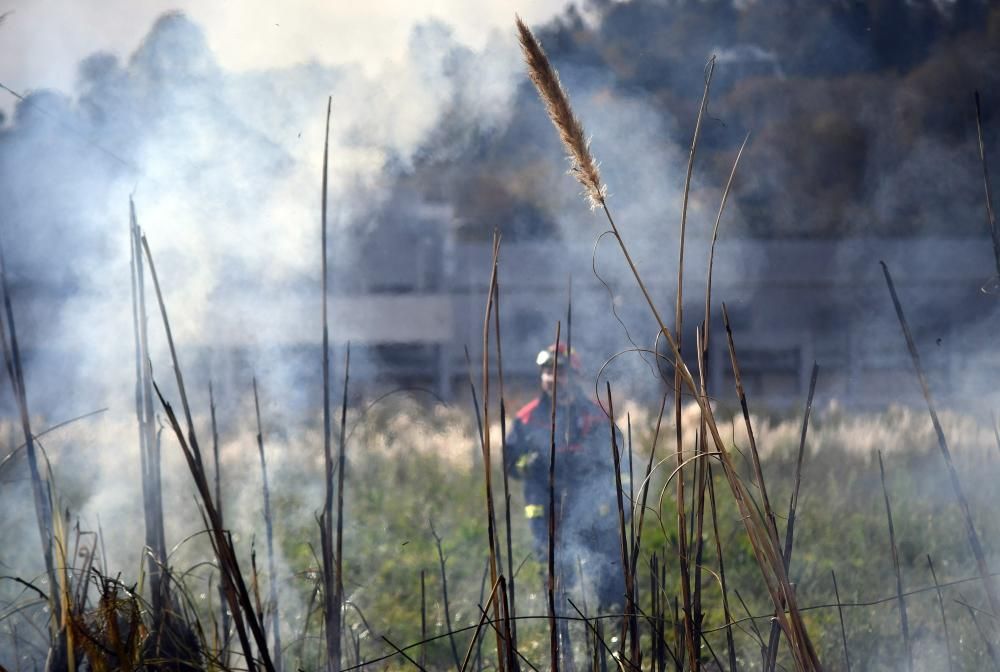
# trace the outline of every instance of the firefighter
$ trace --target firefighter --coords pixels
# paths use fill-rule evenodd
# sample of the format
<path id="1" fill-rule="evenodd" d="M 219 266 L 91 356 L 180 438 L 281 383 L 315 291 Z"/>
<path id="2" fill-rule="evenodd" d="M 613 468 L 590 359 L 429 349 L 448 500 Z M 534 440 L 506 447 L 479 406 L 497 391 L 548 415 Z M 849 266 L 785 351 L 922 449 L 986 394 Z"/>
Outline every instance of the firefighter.
<path id="1" fill-rule="evenodd" d="M 539 370 L 541 394 L 519 410 L 507 438 L 507 452 L 511 476 L 524 482 L 525 513 L 532 534 L 535 557 L 541 562 L 547 562 L 549 526 L 549 468 L 552 436 L 551 421 L 553 391 L 557 400 L 555 440 L 556 452 L 554 500 L 556 517 L 556 573 L 563 590 L 568 590 L 586 576 L 584 590 L 588 599 L 596 596 L 599 610 L 622 604 L 624 591 L 615 480 L 608 419 L 601 407 L 587 398 L 580 379 L 580 359 L 562 343 L 559 347 L 558 382 L 555 376 L 556 349 L 554 345 L 541 351 L 535 360 Z"/>

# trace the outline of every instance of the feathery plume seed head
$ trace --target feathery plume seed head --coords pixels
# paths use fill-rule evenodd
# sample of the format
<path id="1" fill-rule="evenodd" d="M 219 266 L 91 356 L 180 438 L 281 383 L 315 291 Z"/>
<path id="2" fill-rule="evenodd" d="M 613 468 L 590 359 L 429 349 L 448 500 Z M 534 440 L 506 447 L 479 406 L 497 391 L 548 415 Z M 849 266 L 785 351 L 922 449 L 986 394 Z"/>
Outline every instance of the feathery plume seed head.
<path id="1" fill-rule="evenodd" d="M 583 186 L 592 210 L 604 205 L 607 191 L 606 186 L 602 184 L 597 162 L 590 151 L 589 142 L 579 121 L 574 115 L 567 96 L 556 72 L 538 41 L 520 17 L 515 16 L 520 42 L 530 77 L 537 90 L 549 116 L 566 148 L 571 166 L 569 171 Z"/>

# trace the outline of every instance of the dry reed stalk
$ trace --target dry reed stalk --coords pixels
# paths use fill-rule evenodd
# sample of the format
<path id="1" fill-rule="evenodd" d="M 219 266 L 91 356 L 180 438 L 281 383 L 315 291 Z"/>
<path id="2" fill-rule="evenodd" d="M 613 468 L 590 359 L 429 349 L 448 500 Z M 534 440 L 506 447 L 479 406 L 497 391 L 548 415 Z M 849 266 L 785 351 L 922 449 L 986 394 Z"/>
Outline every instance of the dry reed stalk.
<path id="1" fill-rule="evenodd" d="M 588 638 L 588 650 L 590 662 L 590 672 L 599 672 L 600 668 L 600 658 L 602 655 L 597 640 L 597 634 L 594 630 L 592 636 Z"/>
<path id="2" fill-rule="evenodd" d="M 342 398 L 338 453 L 337 516 L 335 546 L 335 566 L 334 570 L 335 588 L 334 602 L 335 612 L 333 621 L 337 635 L 337 668 L 341 666 L 340 659 L 342 634 L 343 630 L 342 613 L 344 598 L 343 563 L 344 488 L 346 465 L 346 416 L 348 401 L 348 391 L 350 364 L 350 340 L 346 346 L 344 384 Z"/>
<path id="3" fill-rule="evenodd" d="M 420 605 L 421 627 L 421 636 L 420 665 L 423 668 L 426 664 L 426 642 L 427 638 L 426 623 L 426 597 L 425 574 L 425 570 L 421 569 L 420 574 Z"/>
<path id="4" fill-rule="evenodd" d="M 254 603 L 258 620 L 263 624 L 264 618 L 264 612 L 262 602 L 260 596 L 260 587 L 259 571 L 257 566 L 256 557 L 255 536 L 252 536 L 250 548 L 251 568 L 251 591 L 254 599 Z"/>
<path id="5" fill-rule="evenodd" d="M 485 605 L 481 609 L 481 617 L 475 629 L 468 648 L 462 663 L 457 665 L 458 672 L 465 672 L 469 663 L 477 641 L 479 640 L 479 634 L 488 617 L 487 609 L 490 608 L 495 598 L 499 583 L 499 581 L 494 583 Z M 480 604 L 482 604 L 482 594 L 480 597 Z M 449 626 L 449 636 L 451 636 L 451 630 Z"/>
<path id="6" fill-rule="evenodd" d="M 450 614 L 450 608 L 446 569 L 446 560 L 443 552 L 441 540 L 434 527 L 433 521 L 429 520 L 429 525 L 434 538 L 439 560 L 439 564 L 441 577 L 443 606 L 445 618 L 445 622 L 448 634 L 454 661 L 457 672 L 461 672 L 464 668 L 459 661 L 457 646 L 454 637 Z"/>
<path id="7" fill-rule="evenodd" d="M 577 573 L 580 589 L 580 598 L 584 613 L 589 613 L 586 591 L 584 584 L 585 584 L 584 574 L 581 556 L 577 555 Z"/>
<path id="8" fill-rule="evenodd" d="M 659 644 L 658 663 L 660 672 L 667 672 L 667 659 L 665 654 L 669 654 L 675 667 L 683 667 L 684 651 L 674 652 L 667 643 L 667 616 L 670 612 L 670 600 L 667 596 L 666 590 L 667 582 L 667 562 L 657 556 L 651 579 L 656 583 L 656 592 L 660 595 L 657 599 L 659 617 L 656 622 L 656 637 Z M 677 629 L 676 618 L 672 625 L 675 633 Z M 674 600 L 675 610 L 678 602 Z"/>
<path id="9" fill-rule="evenodd" d="M 954 666 L 950 644 L 950 638 L 947 618 L 945 613 L 943 596 L 941 587 L 938 581 L 932 560 L 929 554 L 926 557 L 933 581 L 938 600 L 944 632 L 945 643 L 949 669 L 950 671 L 954 670 Z"/>
<path id="10" fill-rule="evenodd" d="M 536 667 L 518 651 L 513 650 L 509 645 L 509 640 L 506 639 L 506 630 L 503 626 L 503 622 L 499 622 L 489 619 L 488 613 L 482 607 L 478 607 L 482 616 L 486 616 L 486 621 L 497 635 L 504 638 L 505 650 L 509 652 L 508 655 L 512 655 L 517 657 L 521 661 L 533 672 L 539 672 L 537 667 Z M 505 661 L 505 665 L 508 663 Z"/>
<path id="11" fill-rule="evenodd" d="M 694 568 L 692 603 L 692 627 L 696 642 L 702 638 L 701 630 L 704 616 L 702 611 L 705 497 L 707 486 L 707 468 L 709 464 L 708 459 L 697 459 L 694 465 L 694 475 L 693 482 L 696 488 L 693 499 L 691 534 L 690 538 L 694 544 L 693 562 Z M 696 330 L 696 354 L 698 363 L 699 381 L 702 393 L 707 396 L 707 362 L 708 352 L 705 340 L 705 326 L 703 322 Z M 703 457 L 709 453 L 704 418 L 699 417 L 700 426 L 695 435 L 695 455 Z"/>
<path id="12" fill-rule="evenodd" d="M 634 456 L 632 437 L 632 431 L 631 414 L 626 412 L 626 441 L 628 457 L 629 512 L 628 520 L 629 524 L 628 532 L 629 530 L 627 561 L 630 573 L 632 565 L 631 562 L 632 551 L 635 547 L 636 528 L 635 525 L 635 509 L 634 476 L 633 462 Z M 638 602 L 638 591 L 636 590 L 635 597 Z"/>
<path id="13" fill-rule="evenodd" d="M 57 512 L 53 519 L 53 530 L 54 558 L 60 581 L 58 587 L 61 619 L 59 644 L 57 650 L 65 651 L 65 664 L 68 672 L 76 672 L 76 628 L 73 627 L 74 617 L 74 605 L 71 593 L 72 590 L 66 552 L 68 538 L 66 530 L 69 514 L 68 508 L 65 513 L 67 520 L 63 519 Z M 46 483 L 50 486 L 49 497 L 52 501 L 51 487 L 52 477 L 51 468 L 48 464 Z M 54 657 L 50 657 L 46 665 L 51 671 L 55 672 Z M 81 603 L 79 613 L 82 613 L 83 606 Z"/>
<path id="14" fill-rule="evenodd" d="M 747 615 L 745 620 L 749 621 L 750 626 L 756 641 L 759 646 L 762 666 L 766 661 L 766 646 L 761 633 L 756 624 L 755 619 L 751 614 L 746 603 L 742 597 L 738 589 L 734 588 L 734 592 L 743 610 Z"/>
<path id="15" fill-rule="evenodd" d="M 507 654 L 506 667 L 512 672 L 519 672 L 520 668 L 518 658 L 524 658 L 517 649 L 514 643 L 510 638 L 510 634 L 512 630 L 512 620 L 510 612 L 510 606 L 505 577 L 501 574 L 499 578 L 499 588 L 502 624 L 502 628 L 501 632 L 505 635 L 506 641 L 505 649 Z"/>
<path id="16" fill-rule="evenodd" d="M 161 457 L 156 435 L 151 379 L 152 375 L 148 349 L 148 321 L 145 299 L 144 271 L 141 247 L 141 230 L 138 224 L 134 199 L 129 198 L 130 231 L 130 266 L 136 377 L 135 400 L 139 437 L 140 461 L 147 556 L 147 569 L 150 579 L 152 621 L 154 634 L 158 632 L 163 623 L 164 609 L 169 607 L 169 582 L 163 580 L 162 574 L 167 562 L 167 553 L 163 520 L 162 483 L 160 472 Z"/>
<path id="17" fill-rule="evenodd" d="M 273 520 L 271 511 L 269 481 L 266 461 L 257 383 L 255 375 L 252 379 L 257 429 L 257 443 L 262 474 L 264 514 L 268 561 L 270 610 L 272 614 L 272 632 L 275 654 L 275 672 L 282 672 L 282 648 L 280 632 L 280 613 L 277 583 L 278 579 L 274 549 L 273 530 Z"/>
<path id="18" fill-rule="evenodd" d="M 964 595 L 962 600 L 955 600 L 967 609 L 976 629 L 983 640 L 989 657 L 992 663 L 993 669 L 1000 671 L 1000 660 L 993 644 L 976 616 L 976 610 L 969 604 L 964 601 Z"/>
<path id="19" fill-rule="evenodd" d="M 479 601 L 477 604 L 483 604 L 483 597 L 485 593 L 485 589 L 490 565 L 488 556 L 487 556 L 481 577 L 479 596 Z M 480 638 L 476 644 L 475 663 L 476 672 L 482 672 L 483 668 L 482 647 L 482 638 Z"/>
<path id="20" fill-rule="evenodd" d="M 732 629 L 732 615 L 729 605 L 727 585 L 721 540 L 719 533 L 718 521 L 714 485 L 714 478 L 712 473 L 711 464 L 708 464 L 708 489 L 713 529 L 713 533 L 719 568 L 720 587 L 722 595 L 723 607 L 723 612 L 725 623 L 728 656 L 731 672 L 737 672 L 736 652 Z"/>
<path id="21" fill-rule="evenodd" d="M 576 383 L 573 378 L 572 353 L 572 278 L 569 276 L 567 290 L 567 314 L 566 318 L 567 330 L 566 348 L 568 365 L 565 369 L 565 380 L 570 390 Z M 570 639 L 569 622 L 563 618 L 558 621 L 560 636 L 563 643 L 561 648 L 564 661 L 565 672 L 576 672 L 572 646 Z M 571 433 L 574 421 L 572 398 L 565 406 L 563 410 L 564 422 L 563 445 L 569 446 L 571 442 Z M 563 590 L 560 597 L 568 599 L 565 586 L 560 586 Z M 560 513 L 564 503 L 560 501 Z M 560 577 L 560 584 L 564 579 Z"/>
<path id="22" fill-rule="evenodd" d="M 482 440 L 489 554 L 490 579 L 492 583 L 496 583 L 500 573 L 497 557 L 497 544 L 496 521 L 492 482 L 491 439 L 489 429 L 489 341 L 490 325 L 496 281 L 500 239 L 499 232 L 494 231 L 491 268 L 486 309 L 483 323 L 482 364 L 483 387 L 482 416 L 484 430 Z M 504 649 L 504 637 L 497 628 L 496 636 L 497 660 L 503 672 L 503 663 L 507 658 Z M 500 622 L 500 610 L 498 602 L 493 603 L 493 622 Z"/>
<path id="23" fill-rule="evenodd" d="M 35 437 L 32 433 L 22 366 L 11 300 L 6 275 L 6 266 L 0 249 L 0 287 L 2 291 L 6 321 L 0 315 L 0 335 L 8 377 L 11 383 L 23 433 L 36 515 L 45 566 L 46 575 L 49 581 L 50 639 L 54 645 L 60 637 L 59 631 L 62 620 L 61 607 L 57 598 L 60 584 L 57 577 L 55 562 L 53 508 L 48 483 L 43 480 L 39 469 Z"/>
<path id="24" fill-rule="evenodd" d="M 213 458 L 214 471 L 215 501 L 220 517 L 223 518 L 223 504 L 221 496 L 221 469 L 219 457 L 219 440 L 214 389 L 212 382 L 209 380 L 208 390 L 209 394 L 210 420 L 212 438 Z"/>
<path id="25" fill-rule="evenodd" d="M 624 548 L 622 559 L 624 570 L 628 577 L 626 596 L 631 605 L 627 622 L 629 627 L 630 661 L 635 667 L 640 668 L 642 655 L 638 631 L 639 591 L 635 575 L 632 569 L 631 558 L 634 553 L 636 537 L 635 522 L 635 506 L 633 460 L 632 430 L 630 414 L 627 414 L 627 436 L 629 467 L 629 530 L 628 546 Z M 617 479 L 621 478 L 620 472 L 616 469 Z"/>
<path id="26" fill-rule="evenodd" d="M 610 382 L 607 381 L 608 416 L 610 425 L 612 458 L 615 476 L 616 496 L 619 524 L 621 557 L 626 594 L 625 617 L 622 622 L 622 629 L 618 655 L 618 660 L 624 660 L 624 651 L 627 637 L 626 633 L 636 633 L 634 624 L 636 611 L 635 607 L 633 577 L 630 569 L 628 541 L 624 510 L 620 452 L 617 443 L 617 433 Z M 627 662 L 634 665 L 638 662 L 630 657 Z"/>
<path id="27" fill-rule="evenodd" d="M 706 425 L 721 457 L 728 483 L 736 501 L 757 562 L 780 623 L 787 631 L 794 659 L 799 669 L 810 671 L 822 668 L 802 620 L 792 588 L 785 573 L 780 549 L 773 526 L 751 507 L 751 498 L 740 478 L 716 423 L 706 397 L 700 393 L 694 379 L 683 360 L 673 334 L 666 326 L 636 266 L 606 203 L 600 183 L 592 174 L 590 182 L 597 188 L 590 191 L 604 212 L 624 258 L 653 316 L 673 355 L 685 387 L 691 392 L 706 420 Z M 530 74 L 557 128 L 572 117 L 568 102 L 541 48 L 528 28 L 518 19 L 518 28 Z M 593 160 L 585 143 L 574 142 L 572 136 L 564 141 L 571 155 L 579 156 L 585 165 L 594 165 Z M 784 600 L 789 605 L 787 614 L 780 608 Z"/>
<path id="28" fill-rule="evenodd" d="M 666 636 L 666 615 L 670 605 L 670 601 L 667 597 L 665 590 L 667 583 L 667 563 L 662 559 L 657 563 L 659 568 L 658 585 L 667 608 L 662 609 L 659 635 L 663 650 L 669 655 L 677 669 L 683 670 L 684 653 L 679 649 L 672 650 L 667 643 Z M 675 640 L 679 644 L 678 621 L 678 602 L 675 594 L 673 602 L 673 621 L 672 626 L 675 633 Z M 660 669 L 665 671 L 666 660 L 661 651 Z"/>
<path id="29" fill-rule="evenodd" d="M 682 647 L 684 634 L 683 627 L 680 622 L 678 597 L 674 594 L 673 601 L 673 617 L 672 621 L 675 646 L 680 655 L 674 662 L 676 672 L 683 672 L 684 666 L 684 656 Z"/>
<path id="30" fill-rule="evenodd" d="M 725 187 L 712 232 L 708 258 L 705 306 L 705 348 L 708 349 L 711 331 L 711 295 L 712 289 L 715 249 L 722 218 L 727 204 L 738 165 L 750 138 L 750 134 L 748 132 L 738 151 Z"/>
<path id="31" fill-rule="evenodd" d="M 209 394 L 214 470 L 215 501 L 220 521 L 224 525 L 223 503 L 221 496 L 221 469 L 219 457 L 219 441 L 213 385 L 209 380 Z M 219 637 L 219 647 L 218 657 L 222 666 L 226 666 L 228 662 L 228 650 L 231 636 L 229 612 L 226 607 L 224 589 L 221 581 L 218 588 L 220 600 L 220 611 L 221 637 Z"/>
<path id="32" fill-rule="evenodd" d="M 704 633 L 699 633 L 704 644 L 707 647 L 712 658 L 712 662 L 716 665 L 714 669 L 721 670 L 723 669 L 723 665 L 712 647 L 710 642 Z"/>
<path id="33" fill-rule="evenodd" d="M 983 138 L 981 115 L 980 96 L 978 90 L 974 92 L 978 146 L 983 172 L 985 192 L 985 198 L 987 221 L 991 236 L 997 272 L 1000 278 L 1000 231 L 998 231 L 992 205 L 991 187 Z"/>
<path id="34" fill-rule="evenodd" d="M 743 385 L 741 372 L 735 347 L 735 343 L 726 305 L 723 303 L 723 316 L 736 390 L 739 401 L 751 451 L 751 461 L 757 486 L 760 491 L 764 514 L 768 525 L 768 531 L 773 537 L 774 545 L 778 546 L 776 519 L 767 491 L 764 479 L 761 462 L 752 423 L 747 399 Z"/>
<path id="35" fill-rule="evenodd" d="M 623 530 L 627 535 L 622 555 L 623 575 L 627 577 L 626 584 L 626 603 L 631 603 L 631 608 L 626 609 L 628 615 L 624 621 L 628 638 L 629 650 L 628 660 L 636 667 L 641 667 L 641 653 L 638 629 L 639 622 L 638 618 L 639 588 L 632 570 L 631 560 L 635 546 L 635 508 L 632 431 L 630 412 L 626 414 L 626 435 L 625 439 L 628 458 L 628 480 L 629 492 L 627 496 L 628 500 L 628 524 Z M 616 469 L 616 480 L 621 480 L 620 470 Z M 622 499 L 626 497 L 623 483 L 621 493 Z M 619 454 L 619 460 L 623 457 Z"/>
<path id="36" fill-rule="evenodd" d="M 341 672 L 339 612 L 334 603 L 336 590 L 333 563 L 333 496 L 334 462 L 332 452 L 332 421 L 330 393 L 330 369 L 328 313 L 328 257 L 327 240 L 328 236 L 327 207 L 328 182 L 329 134 L 332 100 L 330 95 L 327 107 L 323 159 L 321 194 L 321 207 L 322 339 L 323 393 L 323 443 L 325 474 L 325 495 L 323 511 L 320 518 L 324 587 L 324 620 L 327 660 L 326 672 Z"/>
<path id="37" fill-rule="evenodd" d="M 651 634 L 654 639 L 651 640 L 654 648 L 650 657 L 652 658 L 652 668 L 657 666 L 656 656 L 665 653 L 676 663 L 681 663 L 670 647 L 666 644 L 666 640 L 662 638 L 662 633 L 658 634 L 654 628 Z M 652 625 L 663 623 L 665 617 L 661 614 L 659 618 L 653 614 L 647 614 L 637 603 L 636 608 L 636 613 L 641 616 Z M 638 664 L 627 663 L 628 661 L 623 662 L 623 665 L 628 664 L 631 669 L 638 671 L 642 670 L 641 659 Z M 658 655 L 656 651 L 657 637 L 662 650 Z M 662 660 L 659 664 L 661 670 L 665 669 Z"/>
<path id="38" fill-rule="evenodd" d="M 380 637 L 395 650 L 398 654 L 402 655 L 405 659 L 416 667 L 422 672 L 427 672 L 423 666 L 408 655 L 404 650 L 400 648 L 384 635 Z"/>
<path id="39" fill-rule="evenodd" d="M 500 290 L 498 277 L 494 287 L 494 300 L 495 304 L 494 319 L 497 362 L 497 370 L 499 386 L 499 402 L 501 437 L 501 457 L 504 493 L 504 505 L 507 563 L 507 569 L 509 592 L 509 614 L 510 640 L 512 648 L 517 649 L 515 572 L 513 568 L 511 498 L 509 483 L 509 468 L 506 437 L 507 433 L 506 415 L 500 323 Z M 478 403 L 476 407 L 478 416 Z M 511 659 L 516 662 L 516 658 Z"/>
<path id="40" fill-rule="evenodd" d="M 308 637 L 309 628 L 312 616 L 315 610 L 315 606 L 321 590 L 322 581 L 315 581 L 306 612 L 306 617 L 304 620 L 302 632 L 299 638 L 298 656 L 299 660 L 299 668 L 302 668 L 302 662 L 305 652 L 305 648 Z"/>
<path id="41" fill-rule="evenodd" d="M 603 633 L 603 623 L 599 618 L 596 622 L 596 629 L 594 634 L 598 640 L 603 643 L 604 642 Z M 608 672 L 607 657 L 602 653 L 599 657 L 599 672 Z M 610 654 L 610 650 L 605 646 L 605 647 Z"/>
<path id="42" fill-rule="evenodd" d="M 896 580 L 896 591 L 900 613 L 901 629 L 908 670 L 912 672 L 913 666 L 913 659 L 909 633 L 908 619 L 902 581 L 898 549 L 895 537 L 890 501 L 885 479 L 885 472 L 882 454 L 880 449 L 877 453 L 879 462 L 880 476 L 884 498 L 888 523 L 889 536 L 894 572 Z"/>
<path id="43" fill-rule="evenodd" d="M 649 580 L 650 614 L 649 626 L 650 632 L 650 638 L 652 649 L 650 657 L 651 672 L 663 672 L 661 657 L 661 646 L 658 638 L 659 624 L 662 618 L 661 593 L 657 584 L 658 574 L 657 562 L 658 558 L 654 550 L 649 556 Z"/>
<path id="44" fill-rule="evenodd" d="M 683 287 L 686 231 L 689 197 L 694 164 L 704 113 L 707 105 L 714 65 L 714 58 L 709 61 L 705 84 L 689 152 L 683 190 L 679 235 L 674 334 L 676 339 L 674 375 L 674 399 L 676 454 L 677 464 L 680 469 L 676 483 L 677 530 L 679 552 L 678 557 L 687 651 L 689 652 L 691 669 L 696 672 L 700 669 L 700 662 L 697 629 L 698 614 L 694 603 L 700 596 L 700 586 L 693 589 L 697 597 L 692 593 L 690 545 L 692 539 L 685 528 L 685 481 L 683 469 L 682 377 L 680 371 L 683 328 Z M 700 460 L 695 466 L 695 483 L 701 470 Z M 696 574 L 700 583 L 699 564 L 695 562 Z M 703 516 L 697 512 L 692 512 L 699 520 L 699 527 Z M 693 508 L 698 509 L 697 503 L 693 500 Z M 701 368 L 701 358 L 699 354 L 699 368 Z"/>
<path id="45" fill-rule="evenodd" d="M 812 369 L 808 394 L 804 412 L 796 463 L 793 490 L 790 499 L 786 530 L 784 552 L 786 572 L 789 568 L 792 554 L 794 538 L 794 526 L 801 482 L 802 468 L 805 451 L 805 446 L 819 369 L 818 363 L 814 362 Z"/>
<path id="46" fill-rule="evenodd" d="M 592 658 L 593 662 L 592 668 L 593 672 L 606 671 L 606 660 L 603 653 L 605 651 L 614 658 L 615 654 L 605 642 L 601 633 L 601 622 L 599 618 L 593 619 L 594 623 L 580 610 L 571 598 L 567 598 L 568 603 L 577 613 L 580 618 L 592 634 L 595 644 Z M 600 648 L 596 645 L 600 644 Z"/>
<path id="47" fill-rule="evenodd" d="M 653 438 L 641 488 L 641 495 L 639 509 L 639 519 L 636 529 L 635 543 L 632 549 L 630 570 L 635 577 L 637 571 L 639 551 L 641 546 L 642 532 L 650 483 L 650 477 L 653 467 L 659 435 L 668 395 L 664 394 L 658 415 Z"/>
<path id="48" fill-rule="evenodd" d="M 553 672 L 558 672 L 559 664 L 559 639 L 556 620 L 555 599 L 556 580 L 555 563 L 556 532 L 557 528 L 555 501 L 556 435 L 556 421 L 558 397 L 559 354 L 561 331 L 561 322 L 557 322 L 553 367 L 553 388 L 551 406 L 550 455 L 548 473 L 549 500 L 548 505 L 548 578 L 547 582 L 548 614 L 550 630 L 550 667 Z"/>
<path id="49" fill-rule="evenodd" d="M 574 375 L 575 371 L 572 365 L 573 350 L 572 345 L 572 320 L 573 314 L 572 277 L 570 274 L 567 279 L 566 339 L 567 365 L 565 372 L 565 378 L 568 389 L 572 390 L 578 383 Z M 560 619 L 559 623 L 563 645 L 566 672 L 576 672 L 576 667 L 573 655 L 573 648 L 570 640 L 569 621 Z M 571 445 L 571 434 L 574 423 L 574 406 L 571 398 L 564 408 L 564 423 L 563 441 L 566 446 Z M 562 598 L 568 600 L 568 594 L 564 585 L 562 594 Z M 580 588 L 582 594 L 584 591 L 584 584 L 581 579 Z M 578 570 L 582 567 L 581 560 L 578 555 Z M 584 594 L 584 603 L 586 602 Z"/>
<path id="50" fill-rule="evenodd" d="M 987 594 L 991 610 L 994 615 L 1000 615 L 1000 599 L 997 595 L 994 584 L 990 577 L 989 569 L 983 548 L 973 522 L 971 510 L 956 469 L 954 465 L 944 432 L 936 412 L 928 382 L 923 369 L 918 352 L 907 322 L 888 268 L 884 261 L 880 262 L 892 300 L 928 410 L 937 439 L 948 473 L 951 485 L 962 512 L 970 545 Z"/>
<path id="51" fill-rule="evenodd" d="M 230 607 L 249 670 L 254 672 L 257 668 L 244 624 L 244 617 L 249 626 L 264 668 L 268 672 L 274 671 L 262 624 L 256 619 L 231 538 L 223 528 L 221 519 L 214 504 L 193 425 L 179 360 L 177 356 L 167 313 L 151 252 L 146 237 L 142 236 L 141 240 L 153 282 L 174 370 L 178 391 L 188 423 L 187 436 L 182 428 L 171 406 L 166 400 L 153 379 L 152 384 L 172 428 L 177 438 L 202 501 L 209 524 L 214 551 L 218 560 Z"/>
<path id="52" fill-rule="evenodd" d="M 474 407 L 480 445 L 484 443 L 484 432 L 480 407 L 477 393 L 472 374 L 473 372 L 471 360 L 469 353 L 468 346 L 464 345 L 464 350 L 467 366 L 467 374 L 470 391 Z"/>
<path id="53" fill-rule="evenodd" d="M 794 541 L 794 529 L 801 479 L 802 467 L 805 451 L 805 443 L 819 369 L 818 364 L 814 362 L 812 369 L 799 443 L 792 492 L 790 499 L 785 534 L 784 550 L 783 554 L 786 574 L 789 571 Z M 768 659 L 765 669 L 770 670 L 775 669 L 781 632 L 776 623 L 772 623 L 768 648 Z"/>

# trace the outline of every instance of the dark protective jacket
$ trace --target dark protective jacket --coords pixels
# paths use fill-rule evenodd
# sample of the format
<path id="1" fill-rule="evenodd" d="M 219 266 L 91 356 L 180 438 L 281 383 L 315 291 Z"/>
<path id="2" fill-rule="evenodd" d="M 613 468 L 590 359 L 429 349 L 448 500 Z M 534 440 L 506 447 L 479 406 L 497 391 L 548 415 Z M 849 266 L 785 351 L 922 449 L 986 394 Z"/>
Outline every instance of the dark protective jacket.
<path id="1" fill-rule="evenodd" d="M 588 400 L 576 400 L 568 405 L 559 404 L 556 429 L 555 503 L 559 530 L 557 537 L 569 541 L 589 536 L 588 532 L 614 532 L 618 527 L 615 477 L 610 439 L 610 423 L 602 408 Z M 507 438 L 507 456 L 511 475 L 524 481 L 525 513 L 536 536 L 536 544 L 546 544 L 549 495 L 549 471 L 551 440 L 551 397 L 543 394 L 519 410 Z M 627 514 L 628 500 L 624 502 Z M 626 495 L 628 483 L 625 479 Z"/>

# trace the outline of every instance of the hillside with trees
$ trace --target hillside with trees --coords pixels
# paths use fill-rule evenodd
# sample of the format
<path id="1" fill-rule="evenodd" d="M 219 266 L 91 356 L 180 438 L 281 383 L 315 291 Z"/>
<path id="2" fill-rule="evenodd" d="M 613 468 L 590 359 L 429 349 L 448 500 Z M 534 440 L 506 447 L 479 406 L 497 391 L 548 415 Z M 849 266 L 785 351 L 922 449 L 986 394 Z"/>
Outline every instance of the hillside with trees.
<path id="1" fill-rule="evenodd" d="M 757 237 L 840 237 L 845 236 L 986 235 L 973 91 L 981 92 L 987 154 L 995 153 L 1000 132 L 1000 6 L 979 0 L 877 0 L 828 2 L 697 0 L 592 0 L 583 9 L 572 8 L 538 33 L 573 97 L 596 100 L 598 105 L 634 100 L 668 123 L 654 143 L 687 153 L 709 63 L 714 58 L 709 110 L 698 150 L 696 185 L 706 185 L 705 202 L 715 202 L 745 134 L 751 132 L 751 145 L 733 195 L 740 214 L 729 233 Z M 549 189 L 564 168 L 550 158 L 559 155 L 554 136 L 538 123 L 538 104 L 525 79 L 508 127 L 480 132 L 475 142 L 467 142 L 470 132 L 447 120 L 416 166 L 398 176 L 430 197 L 454 201 L 468 238 L 480 239 L 500 225 L 509 239 L 551 236 L 562 204 Z"/>

